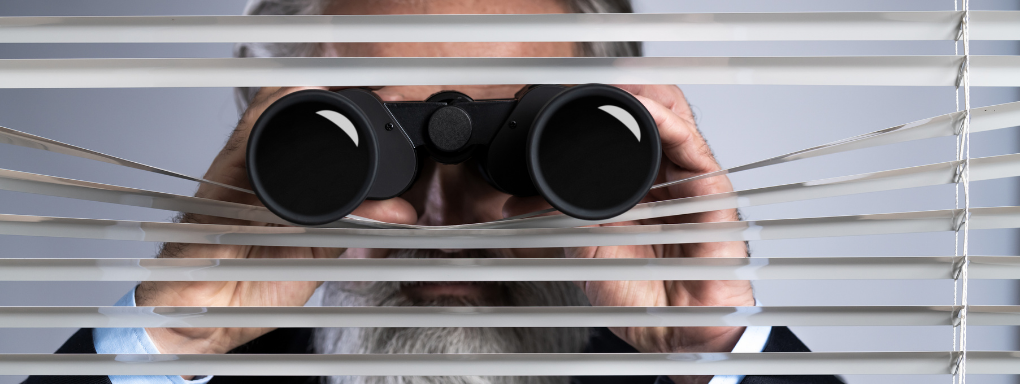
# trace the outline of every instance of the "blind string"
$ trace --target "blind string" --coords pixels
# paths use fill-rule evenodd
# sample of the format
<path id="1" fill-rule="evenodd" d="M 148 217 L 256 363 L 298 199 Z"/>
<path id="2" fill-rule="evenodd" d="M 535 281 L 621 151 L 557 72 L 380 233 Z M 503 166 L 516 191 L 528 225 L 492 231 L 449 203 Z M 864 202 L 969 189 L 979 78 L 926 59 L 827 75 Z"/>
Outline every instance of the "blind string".
<path id="1" fill-rule="evenodd" d="M 953 307 L 957 306 L 959 302 L 958 295 L 958 278 L 959 276 L 955 260 L 959 255 L 959 235 L 958 232 L 954 235 L 954 255 L 953 288 Z M 959 324 L 958 319 L 954 319 L 952 330 L 952 351 L 958 351 L 958 340 L 957 335 Z M 961 18 L 959 30 L 953 44 L 954 48 L 954 56 L 959 56 L 959 41 L 962 36 L 963 30 L 963 22 Z M 959 162 L 962 158 L 962 154 L 960 149 L 961 140 L 961 136 L 957 134 L 955 146 L 956 154 L 955 159 Z M 954 90 L 956 112 L 960 112 L 960 107 L 959 92 L 960 82 L 958 81 Z M 954 190 L 955 196 L 954 209 L 959 209 L 959 176 L 956 179 L 957 184 Z M 959 6 L 958 1 L 954 0 L 954 11 L 959 11 Z M 952 382 L 956 384 L 958 378 L 954 369 Z M 957 172 L 957 176 L 961 175 L 958 167 Z"/>
<path id="2" fill-rule="evenodd" d="M 964 62 L 964 107 L 966 111 L 964 115 L 964 128 L 962 133 L 964 146 L 964 165 L 962 178 L 964 190 L 963 256 L 964 260 L 962 274 L 962 294 L 961 303 L 963 307 L 961 311 L 961 332 L 960 341 L 962 354 L 961 377 L 961 384 L 966 384 L 967 352 L 967 316 L 969 295 L 968 290 L 969 281 L 968 277 L 969 251 L 969 231 L 970 199 L 969 184 L 970 138 L 970 111 L 971 107 L 970 86 L 969 11 L 969 0 L 963 0 L 964 16 L 963 20 Z"/>
<path id="3" fill-rule="evenodd" d="M 959 306 L 958 280 L 961 272 L 958 263 L 955 261 L 959 255 L 959 226 L 956 226 L 957 230 L 954 236 L 954 245 L 953 282 L 953 306 Z M 960 312 L 957 312 L 957 318 L 954 318 L 952 330 L 952 351 L 959 351 L 958 343 L 959 319 Z M 956 112 L 960 111 L 959 89 L 962 81 L 962 72 L 963 68 L 961 66 L 954 91 Z M 957 168 L 957 174 L 954 180 L 957 184 L 954 190 L 955 196 L 954 205 L 954 209 L 959 209 L 959 185 L 961 173 L 959 168 Z M 954 56 L 959 56 L 959 43 L 962 37 L 963 31 L 962 17 L 959 29 L 953 44 L 954 50 Z M 961 135 L 957 134 L 955 145 L 955 158 L 958 162 L 962 160 L 961 141 Z M 958 377 L 959 360 L 955 358 L 953 362 L 952 379 L 953 384 L 958 384 Z M 959 4 L 957 0 L 954 0 L 954 11 L 959 11 Z M 962 125 L 959 131 L 962 132 Z"/>
<path id="4" fill-rule="evenodd" d="M 960 76 L 955 94 L 957 102 L 957 111 L 959 111 L 959 88 L 962 83 L 964 96 L 964 111 L 961 130 L 957 137 L 956 154 L 961 166 L 957 180 L 955 207 L 959 210 L 959 190 L 962 183 L 964 204 L 960 225 L 956 229 L 954 254 L 959 256 L 962 252 L 962 261 L 959 272 L 954 279 L 954 306 L 960 301 L 958 358 L 955 365 L 953 383 L 966 384 L 967 334 L 967 313 L 969 304 L 968 297 L 969 278 L 968 274 L 969 256 L 969 225 L 970 207 L 969 178 L 971 101 L 970 96 L 969 4 L 969 0 L 962 0 L 963 14 L 958 37 L 962 38 L 964 50 Z M 957 280 L 962 280 L 962 285 L 958 300 Z M 954 325 L 954 349 L 957 348 L 957 333 Z M 959 240 L 961 229 L 963 238 L 962 251 L 959 245 Z M 958 45 L 954 43 L 954 50 L 959 54 Z"/>

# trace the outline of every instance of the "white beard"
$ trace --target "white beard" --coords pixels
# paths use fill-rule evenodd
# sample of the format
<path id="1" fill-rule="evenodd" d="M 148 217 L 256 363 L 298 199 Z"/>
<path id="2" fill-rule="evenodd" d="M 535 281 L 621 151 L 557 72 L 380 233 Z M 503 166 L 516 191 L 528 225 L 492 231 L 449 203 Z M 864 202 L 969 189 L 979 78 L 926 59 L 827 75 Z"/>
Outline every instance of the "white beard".
<path id="1" fill-rule="evenodd" d="M 583 350 L 589 338 L 589 329 L 585 328 L 320 328 L 315 330 L 314 341 L 315 352 L 322 354 L 370 354 L 525 353 L 577 353 Z M 323 306 L 585 306 L 589 305 L 582 291 L 569 282 L 510 282 L 500 283 L 497 297 L 474 302 L 457 298 L 443 298 L 429 302 L 416 302 L 402 293 L 400 282 L 329 282 L 324 285 Z M 563 384 L 569 383 L 569 377 L 543 376 L 449 376 L 333 376 L 325 379 L 328 384 Z M 423 250 L 400 252 L 392 257 L 436 257 L 436 253 Z M 484 251 L 474 251 L 473 257 L 488 257 Z"/>

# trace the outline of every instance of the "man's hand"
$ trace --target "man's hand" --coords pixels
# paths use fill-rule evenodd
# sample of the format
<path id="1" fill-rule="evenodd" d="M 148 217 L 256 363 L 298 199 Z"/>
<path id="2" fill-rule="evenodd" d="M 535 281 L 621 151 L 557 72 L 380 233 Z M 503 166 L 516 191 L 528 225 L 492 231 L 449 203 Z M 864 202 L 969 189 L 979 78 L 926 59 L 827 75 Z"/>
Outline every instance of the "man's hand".
<path id="1" fill-rule="evenodd" d="M 618 85 L 639 99 L 652 115 L 659 129 L 664 157 L 656 183 L 681 179 L 721 169 L 705 140 L 697 129 L 691 110 L 681 90 L 677 86 L 654 85 Z M 589 281 L 581 284 L 591 303 L 596 306 L 754 306 L 754 300 L 749 281 Z M 631 328 L 615 328 L 611 330 L 641 352 L 673 353 L 678 352 L 730 352 L 743 332 L 744 327 L 635 327 Z M 748 253 L 744 242 L 717 242 L 709 243 L 570 248 L 566 251 L 568 257 L 591 258 L 670 258 L 693 257 L 746 257 Z M 645 201 L 656 201 L 705 195 L 732 191 L 732 185 L 724 175 L 652 190 Z M 736 209 L 732 209 L 604 225 L 636 225 L 738 221 Z M 708 382 L 710 376 L 672 377 L 678 383 Z"/>
<path id="2" fill-rule="evenodd" d="M 136 291 L 136 303 L 140 306 L 303 306 L 322 282 L 143 282 Z M 205 176 L 206 179 L 250 189 L 245 164 L 245 148 L 251 128 L 264 110 L 277 99 L 295 91 L 315 88 L 263 88 L 255 97 L 223 149 L 214 160 Z M 267 328 L 148 328 L 148 332 L 161 353 L 224 353 L 272 330 Z M 184 244 L 169 243 L 164 246 L 158 257 L 242 259 L 247 258 L 336 258 L 345 250 L 327 248 Z M 384 221 L 413 224 L 416 219 L 413 208 L 401 198 L 381 201 L 366 201 L 353 214 Z M 206 184 L 199 186 L 196 196 L 212 199 L 254 205 L 261 205 L 255 195 Z M 184 214 L 179 221 L 186 223 L 269 226 L 269 224 L 199 215 Z"/>
<path id="3" fill-rule="evenodd" d="M 658 127 L 663 149 L 663 158 L 656 184 L 720 170 L 706 142 L 697 129 L 691 110 L 681 90 L 677 86 L 654 85 L 616 85 L 639 99 L 652 115 Z M 579 283 L 593 306 L 751 306 L 755 303 L 749 281 L 590 281 Z M 631 328 L 612 328 L 613 332 L 641 352 L 654 353 L 704 352 L 730 352 L 743 332 L 744 327 L 635 327 Z M 744 242 L 717 242 L 713 243 L 567 248 L 566 257 L 589 258 L 671 258 L 694 257 L 746 257 L 748 253 Z M 732 191 L 732 185 L 724 175 L 652 190 L 643 202 L 667 200 Z M 737 211 L 733 209 L 678 216 L 607 224 L 602 226 L 616 226 L 737 221 Z M 533 199 L 513 199 L 504 207 L 505 215 L 517 215 L 535 210 L 544 204 Z M 672 377 L 678 383 L 705 383 L 711 376 Z"/>

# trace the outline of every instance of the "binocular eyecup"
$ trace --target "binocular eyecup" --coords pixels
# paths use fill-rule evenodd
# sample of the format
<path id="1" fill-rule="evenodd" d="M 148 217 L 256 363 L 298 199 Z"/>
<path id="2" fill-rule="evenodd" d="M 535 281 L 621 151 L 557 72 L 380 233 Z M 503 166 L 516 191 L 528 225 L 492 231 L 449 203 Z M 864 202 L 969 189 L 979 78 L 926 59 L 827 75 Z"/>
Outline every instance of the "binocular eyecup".
<path id="1" fill-rule="evenodd" d="M 645 196 L 655 180 L 661 159 L 661 146 L 656 123 L 638 99 L 618 88 L 599 83 L 568 87 L 556 85 L 525 86 L 513 99 L 475 100 L 459 92 L 442 91 L 421 102 L 385 102 L 369 90 L 354 88 L 339 91 L 303 90 L 282 97 L 264 111 L 251 130 L 246 153 L 247 171 L 254 191 L 268 209 L 289 222 L 308 226 L 325 225 L 347 216 L 366 199 L 385 199 L 399 196 L 413 185 L 425 156 L 449 165 L 473 160 L 488 183 L 503 192 L 518 196 L 540 195 L 560 212 L 582 219 L 597 220 L 616 216 L 632 208 Z"/>

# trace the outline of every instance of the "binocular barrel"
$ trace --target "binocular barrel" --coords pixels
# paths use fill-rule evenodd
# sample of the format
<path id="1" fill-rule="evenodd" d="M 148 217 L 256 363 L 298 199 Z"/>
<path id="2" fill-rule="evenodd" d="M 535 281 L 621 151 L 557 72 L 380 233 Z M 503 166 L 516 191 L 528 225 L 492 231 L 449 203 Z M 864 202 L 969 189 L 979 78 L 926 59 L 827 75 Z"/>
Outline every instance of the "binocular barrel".
<path id="1" fill-rule="evenodd" d="M 371 92 L 360 88 L 339 91 L 305 90 L 286 95 L 269 106 L 252 127 L 246 154 L 247 170 L 254 191 L 266 207 L 288 222 L 310 226 L 327 224 L 347 216 L 365 200 L 397 197 L 413 185 L 426 155 L 441 163 L 475 162 L 488 183 L 501 191 L 518 196 L 540 195 L 560 212 L 582 219 L 597 220 L 617 216 L 637 204 L 647 193 L 656 178 L 661 158 L 661 145 L 655 121 L 636 98 L 620 89 L 599 83 L 575 86 L 540 85 L 524 87 L 513 99 L 475 100 L 459 92 L 442 91 L 421 102 L 384 102 Z"/>

